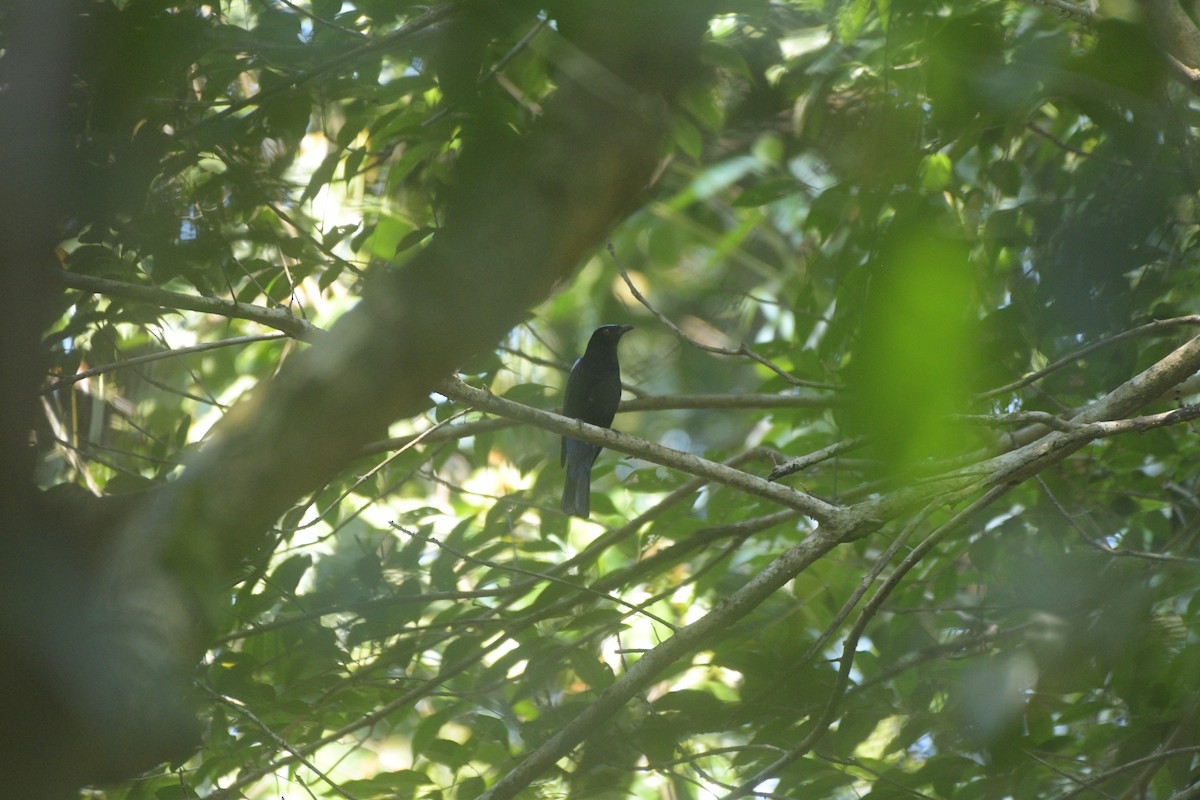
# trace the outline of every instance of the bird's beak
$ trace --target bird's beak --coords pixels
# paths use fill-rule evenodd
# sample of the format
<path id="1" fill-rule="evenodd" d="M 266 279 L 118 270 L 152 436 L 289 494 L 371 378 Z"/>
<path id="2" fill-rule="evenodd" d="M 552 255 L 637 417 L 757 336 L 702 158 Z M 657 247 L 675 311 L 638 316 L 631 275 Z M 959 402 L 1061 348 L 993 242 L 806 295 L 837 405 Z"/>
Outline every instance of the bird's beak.
<path id="1" fill-rule="evenodd" d="M 630 325 L 620 325 L 620 335 L 622 336 L 630 331 L 634 329 L 634 326 Z"/>

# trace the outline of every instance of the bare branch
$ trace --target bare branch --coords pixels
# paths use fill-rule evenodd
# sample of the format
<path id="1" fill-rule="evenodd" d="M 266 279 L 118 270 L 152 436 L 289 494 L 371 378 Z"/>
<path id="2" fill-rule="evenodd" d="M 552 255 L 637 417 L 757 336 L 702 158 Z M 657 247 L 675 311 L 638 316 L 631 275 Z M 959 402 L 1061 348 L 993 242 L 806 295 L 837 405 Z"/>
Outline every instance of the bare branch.
<path id="1" fill-rule="evenodd" d="M 93 376 L 110 372 L 126 367 L 227 347 L 263 341 L 269 341 L 291 338 L 281 333 L 237 337 L 144 355 L 85 370 L 58 379 L 42 390 L 41 394 L 46 395 Z"/>
<path id="2" fill-rule="evenodd" d="M 1200 752 L 1200 746 L 1192 746 L 1162 750 L 1119 765 L 1095 776 L 1084 778 L 1071 778 L 1073 782 L 1080 784 L 1077 788 L 1061 795 L 1057 800 L 1069 800 L 1127 771 L 1183 755 L 1193 755 Z M 1189 790 L 1172 796 L 1172 800 L 1186 796 L 1196 797 L 1196 790 L 1200 784 L 1194 784 Z"/>
<path id="3" fill-rule="evenodd" d="M 1037 476 L 1035 480 L 1052 504 L 1069 525 L 1086 544 L 1099 550 L 1109 555 L 1121 557 L 1132 557 L 1155 561 L 1194 564 L 1200 563 L 1200 559 L 1127 549 L 1117 549 L 1100 540 L 1095 539 L 1088 534 L 1062 504 L 1041 477 Z"/>
<path id="4" fill-rule="evenodd" d="M 990 485 L 1021 482 L 1051 465 L 1060 461 L 1095 439 L 1122 433 L 1139 431 L 1196 418 L 1200 412 L 1191 406 L 1164 413 L 1130 419 L 1120 418 L 1161 397 L 1200 369 L 1200 336 L 1191 339 L 1148 368 L 1076 414 L 1071 421 L 1074 427 L 1068 431 L 1052 431 L 1013 450 L 936 477 L 927 482 L 896 491 L 883 497 L 849 508 L 846 512 L 861 514 L 864 521 L 893 519 L 905 509 L 921 505 L 925 500 L 952 486 L 962 486 L 982 477 Z"/>
<path id="5" fill-rule="evenodd" d="M 1175 326 L 1200 325 L 1200 315 L 1189 315 L 1180 317 L 1158 320 L 1111 336 L 1077 350 L 1037 371 L 1032 372 L 1013 382 L 982 393 L 978 396 L 982 399 L 994 397 L 1026 386 L 1100 349 L 1110 346 L 1126 339 L 1153 333 Z"/>
<path id="6" fill-rule="evenodd" d="M 763 409 L 818 408 L 841 404 L 838 398 L 790 394 L 740 394 L 736 395 L 702 394 L 688 395 L 647 396 L 620 401 L 617 413 L 668 410 L 720 409 Z M 475 436 L 509 428 L 516 425 L 516 421 L 500 418 L 492 418 L 464 423 L 440 429 L 423 437 L 426 444 Z M 404 447 L 420 434 L 411 434 L 373 442 L 358 452 L 359 457 Z"/>
<path id="7" fill-rule="evenodd" d="M 748 357 L 766 367 L 793 385 L 823 389 L 837 389 L 835 385 L 801 379 L 789 373 L 750 349 L 744 342 L 737 348 L 727 348 L 704 344 L 687 335 L 684 331 L 649 303 L 629 277 L 616 253 L 615 247 L 609 241 L 607 248 L 618 268 L 620 274 L 634 297 L 662 323 L 680 338 L 699 349 L 719 355 Z"/>
<path id="8" fill-rule="evenodd" d="M 659 410 L 701 409 L 784 409 L 825 408 L 840 406 L 843 402 L 841 398 L 829 395 L 790 394 L 707 394 L 685 395 L 646 396 L 624 401 L 620 405 L 618 412 L 629 412 Z"/>
<path id="9" fill-rule="evenodd" d="M 83 275 L 65 270 L 46 270 L 53 280 L 66 288 L 135 300 L 166 308 L 188 310 L 251 321 L 280 331 L 295 339 L 311 342 L 323 333 L 321 329 L 281 308 L 271 308 L 217 298 L 173 292 L 157 288 Z"/>
<path id="10" fill-rule="evenodd" d="M 960 421 L 983 424 L 990 426 L 1033 425 L 1041 425 L 1053 430 L 1070 431 L 1079 427 L 1062 417 L 1046 412 L 1034 411 L 1007 414 L 989 415 L 980 415 L 968 414 L 954 415 L 953 419 Z"/>
<path id="11" fill-rule="evenodd" d="M 841 511 L 838 507 L 813 497 L 720 464 L 618 432 L 508 401 L 467 385 L 460 380 L 452 377 L 442 382 L 436 390 L 445 396 L 468 404 L 476 408 L 530 423 L 550 431 L 632 455 L 756 495 L 800 511 L 824 524 L 836 519 Z"/>
<path id="12" fill-rule="evenodd" d="M 830 623 L 812 644 L 801 659 L 801 663 L 805 663 L 816 656 L 824 648 L 825 644 L 841 626 L 859 602 L 899 550 L 917 530 L 942 503 L 938 502 L 928 505 L 906 525 L 884 552 L 877 558 L 869 571 L 860 579 L 859 583 Z"/>
<path id="13" fill-rule="evenodd" d="M 327 605 L 311 610 L 282 615 L 272 620 L 226 634 L 214 640 L 212 645 L 217 646 L 262 634 L 275 630 L 337 614 L 361 614 L 373 609 L 384 608 L 402 605 L 416 605 L 427 606 L 433 603 L 446 601 L 461 602 L 482 598 L 495 598 L 513 594 L 518 587 L 498 587 L 500 588 L 459 591 L 431 592 L 418 594 L 396 594 L 355 603 L 338 605 Z M 472 624 L 478 624 L 482 620 L 471 620 Z"/>
<path id="14" fill-rule="evenodd" d="M 804 470 L 816 464 L 862 446 L 867 441 L 862 437 L 853 437 L 833 444 L 809 454 L 791 459 L 784 463 L 775 467 L 768 476 L 767 480 L 773 482 L 790 475 Z"/>

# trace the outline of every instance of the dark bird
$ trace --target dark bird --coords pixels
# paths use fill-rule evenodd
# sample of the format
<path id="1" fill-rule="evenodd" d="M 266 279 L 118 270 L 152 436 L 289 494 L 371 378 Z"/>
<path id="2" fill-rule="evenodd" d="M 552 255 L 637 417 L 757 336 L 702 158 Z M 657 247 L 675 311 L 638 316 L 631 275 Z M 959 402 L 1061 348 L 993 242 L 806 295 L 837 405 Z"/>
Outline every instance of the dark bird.
<path id="1" fill-rule="evenodd" d="M 564 415 L 595 425 L 605 427 L 611 426 L 621 395 L 620 373 L 617 349 L 620 338 L 634 327 L 629 325 L 603 325 L 593 332 L 583 356 L 574 363 L 566 384 L 563 407 Z M 566 479 L 560 508 L 566 514 L 587 518 L 590 512 L 590 479 L 592 466 L 602 447 L 567 437 L 562 438 L 561 463 L 566 466 Z"/>

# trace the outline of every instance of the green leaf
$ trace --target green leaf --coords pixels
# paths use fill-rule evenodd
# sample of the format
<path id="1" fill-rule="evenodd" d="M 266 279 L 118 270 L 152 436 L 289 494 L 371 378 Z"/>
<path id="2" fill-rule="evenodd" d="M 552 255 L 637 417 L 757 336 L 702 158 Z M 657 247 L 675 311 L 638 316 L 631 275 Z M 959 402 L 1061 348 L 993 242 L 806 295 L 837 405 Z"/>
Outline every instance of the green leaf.
<path id="1" fill-rule="evenodd" d="M 570 662 L 576 674 L 591 688 L 595 690 L 602 690 L 608 688 L 613 682 L 615 678 L 612 670 L 605 662 L 601 661 L 592 654 L 578 649 L 572 649 L 570 656 Z"/>
<path id="2" fill-rule="evenodd" d="M 852 44 L 857 38 L 866 20 L 873 0 L 843 0 L 838 12 L 836 28 L 838 39 L 845 44 Z"/>
<path id="3" fill-rule="evenodd" d="M 330 183 L 341 159 L 342 151 L 339 149 L 335 149 L 324 157 L 320 165 L 314 170 L 308 183 L 300 198 L 301 202 L 312 199 L 326 186 Z"/>
<path id="4" fill-rule="evenodd" d="M 953 165 L 948 155 L 941 153 L 934 153 L 924 158 L 920 168 L 921 186 L 928 191 L 939 191 L 949 187 L 953 174 Z"/>
<path id="5" fill-rule="evenodd" d="M 672 118 L 671 127 L 671 137 L 675 144 L 686 154 L 695 160 L 700 160 L 703 149 L 703 139 L 698 129 L 691 123 L 677 115 Z"/>
<path id="6" fill-rule="evenodd" d="M 454 796 L 455 800 L 473 800 L 481 795 L 486 789 L 486 783 L 480 776 L 468 776 L 458 782 L 454 790 Z"/>
<path id="7" fill-rule="evenodd" d="M 752 207 L 765 205 L 774 201 L 797 194 L 803 188 L 793 179 L 789 177 L 777 177 L 763 180 L 741 192 L 732 203 L 736 207 Z"/>
<path id="8" fill-rule="evenodd" d="M 306 554 L 299 554 L 290 557 L 280 564 L 271 574 L 265 583 L 276 595 L 285 596 L 293 594 L 301 579 L 312 565 L 312 557 Z"/>
<path id="9" fill-rule="evenodd" d="M 415 797 L 418 790 L 433 783 L 431 779 L 423 773 L 413 770 L 400 770 L 379 774 L 367 779 L 340 781 L 339 786 L 347 793 L 361 800 L 383 800 L 388 797 L 396 800 L 407 800 Z"/>

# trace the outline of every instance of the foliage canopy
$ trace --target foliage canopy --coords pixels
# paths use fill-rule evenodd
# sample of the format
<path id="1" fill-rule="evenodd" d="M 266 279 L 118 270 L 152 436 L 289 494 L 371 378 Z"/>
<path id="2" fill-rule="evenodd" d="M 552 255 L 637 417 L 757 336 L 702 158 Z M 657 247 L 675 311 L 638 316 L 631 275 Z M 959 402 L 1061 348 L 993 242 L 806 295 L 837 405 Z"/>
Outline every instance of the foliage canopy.
<path id="1" fill-rule="evenodd" d="M 35 269 L 59 290 L 43 330 L 51 377 L 41 380 L 35 479 L 52 503 L 127 542 L 142 525 L 164 542 L 153 558 L 202 610 L 186 678 L 198 700 L 199 748 L 100 791 L 104 798 L 335 796 L 356 798 L 1071 797 L 1194 797 L 1200 757 L 1200 484 L 1189 394 L 1197 392 L 1200 234 L 1200 31 L 1174 0 L 1077 5 L 1067 0 L 756 0 L 577 3 L 85 0 L 67 13 L 74 54 L 60 100 L 61 165 L 32 164 L 71 188 L 48 200 L 59 264 Z M 565 371 L 600 323 L 636 324 L 621 346 L 627 398 L 612 433 L 577 431 L 607 445 L 595 467 L 591 522 L 560 514 L 557 417 Z M 5 80 L 20 85 L 22 14 L 0 17 Z M 110 517 L 68 484 L 131 501 Z M 445 296 L 472 310 L 446 315 Z"/>

